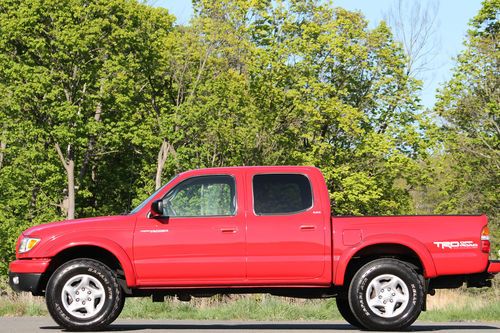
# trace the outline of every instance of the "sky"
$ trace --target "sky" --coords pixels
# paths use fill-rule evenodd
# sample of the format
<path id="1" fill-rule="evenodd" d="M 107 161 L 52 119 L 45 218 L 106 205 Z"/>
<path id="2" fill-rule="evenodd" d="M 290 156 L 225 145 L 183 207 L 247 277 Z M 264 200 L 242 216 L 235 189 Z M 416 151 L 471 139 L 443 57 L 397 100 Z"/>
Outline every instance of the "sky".
<path id="1" fill-rule="evenodd" d="M 421 95 L 423 105 L 427 108 L 432 108 L 435 101 L 436 89 L 452 77 L 451 69 L 454 65 L 454 59 L 463 48 L 463 43 L 468 27 L 468 23 L 477 13 L 481 7 L 481 0 L 403 0 L 405 3 L 419 1 L 424 5 L 428 3 L 438 3 L 435 37 L 436 41 L 435 55 L 428 64 L 430 69 L 421 75 L 424 83 Z M 333 0 L 333 5 L 356 11 L 360 11 L 369 22 L 369 27 L 373 28 L 378 24 L 395 4 L 397 0 Z M 190 0 L 151 0 L 150 4 L 167 8 L 169 12 L 176 16 L 178 24 L 187 24 L 193 12 Z"/>

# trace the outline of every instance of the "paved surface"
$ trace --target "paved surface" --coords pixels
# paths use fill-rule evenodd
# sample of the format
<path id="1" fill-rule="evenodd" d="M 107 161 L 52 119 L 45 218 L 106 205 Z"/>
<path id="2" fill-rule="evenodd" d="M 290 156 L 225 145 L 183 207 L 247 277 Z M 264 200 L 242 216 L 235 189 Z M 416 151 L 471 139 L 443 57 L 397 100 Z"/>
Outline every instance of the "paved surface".
<path id="1" fill-rule="evenodd" d="M 248 332 L 284 333 L 289 332 L 312 333 L 323 333 L 328 331 L 336 333 L 359 331 L 351 326 L 343 322 L 250 322 L 228 321 L 181 321 L 159 320 L 116 320 L 109 328 L 109 332 L 154 332 L 187 333 L 201 332 L 206 333 L 225 333 Z M 6 333 L 43 332 L 47 333 L 64 332 L 48 317 L 0 317 L 0 333 Z M 410 327 L 410 331 L 425 332 L 486 332 L 491 333 L 500 331 L 500 321 L 492 323 L 430 323 L 418 321 Z"/>

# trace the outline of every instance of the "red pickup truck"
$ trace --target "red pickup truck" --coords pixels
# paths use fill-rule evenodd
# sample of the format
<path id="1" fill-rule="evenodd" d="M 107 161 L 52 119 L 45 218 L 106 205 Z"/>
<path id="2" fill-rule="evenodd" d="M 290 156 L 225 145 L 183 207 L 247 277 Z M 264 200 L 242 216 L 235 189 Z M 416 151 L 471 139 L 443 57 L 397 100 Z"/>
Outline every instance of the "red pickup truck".
<path id="1" fill-rule="evenodd" d="M 328 191 L 322 174 L 316 167 L 240 167 L 193 170 L 178 175 L 127 215 L 79 219 L 36 226 L 24 231 L 17 243 L 17 259 L 10 263 L 9 282 L 14 290 L 31 292 L 35 295 L 45 295 L 49 312 L 58 324 L 70 330 L 94 330 L 104 328 L 118 316 L 123 307 L 125 297 L 152 296 L 153 301 L 163 301 L 165 296 L 176 296 L 181 300 L 223 293 L 268 293 L 282 296 L 312 298 L 336 297 L 338 309 L 347 321 L 357 327 L 372 330 L 399 330 L 410 326 L 426 306 L 426 296 L 438 288 L 477 287 L 491 286 L 491 278 L 500 271 L 500 262 L 489 261 L 490 242 L 486 216 L 405 216 L 383 217 L 332 217 Z"/>

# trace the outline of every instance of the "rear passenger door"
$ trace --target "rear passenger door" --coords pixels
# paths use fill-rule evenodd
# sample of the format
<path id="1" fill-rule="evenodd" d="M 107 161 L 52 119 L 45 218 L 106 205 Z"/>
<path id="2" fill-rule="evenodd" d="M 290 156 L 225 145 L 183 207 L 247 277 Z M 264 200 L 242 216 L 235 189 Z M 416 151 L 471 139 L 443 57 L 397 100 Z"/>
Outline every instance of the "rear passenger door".
<path id="1" fill-rule="evenodd" d="M 309 177 L 303 174 L 268 173 L 264 174 L 247 174 L 247 197 L 249 201 L 246 206 L 250 208 L 247 213 L 247 280 L 276 284 L 291 282 L 310 281 L 321 277 L 325 270 L 325 232 L 324 219 L 319 202 L 315 202 L 314 198 L 321 197 L 312 186 Z"/>

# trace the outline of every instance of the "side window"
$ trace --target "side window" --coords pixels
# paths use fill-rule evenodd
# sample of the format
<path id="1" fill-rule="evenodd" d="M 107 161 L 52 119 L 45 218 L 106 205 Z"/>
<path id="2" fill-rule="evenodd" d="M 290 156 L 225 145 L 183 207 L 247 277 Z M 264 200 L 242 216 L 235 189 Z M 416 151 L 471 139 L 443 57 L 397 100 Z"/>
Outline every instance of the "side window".
<path id="1" fill-rule="evenodd" d="M 181 217 L 223 216 L 230 216 L 235 214 L 236 208 L 235 181 L 231 176 L 218 175 L 216 176 L 208 176 L 194 177 L 184 181 L 168 192 L 163 199 L 164 214 L 168 216 Z"/>
<path id="2" fill-rule="evenodd" d="M 306 210 L 312 206 L 312 195 L 310 183 L 306 176 L 297 174 L 267 174 L 265 175 L 255 175 L 253 178 L 253 194 L 254 210 L 257 215 L 278 214 L 287 214 L 294 213 Z"/>

